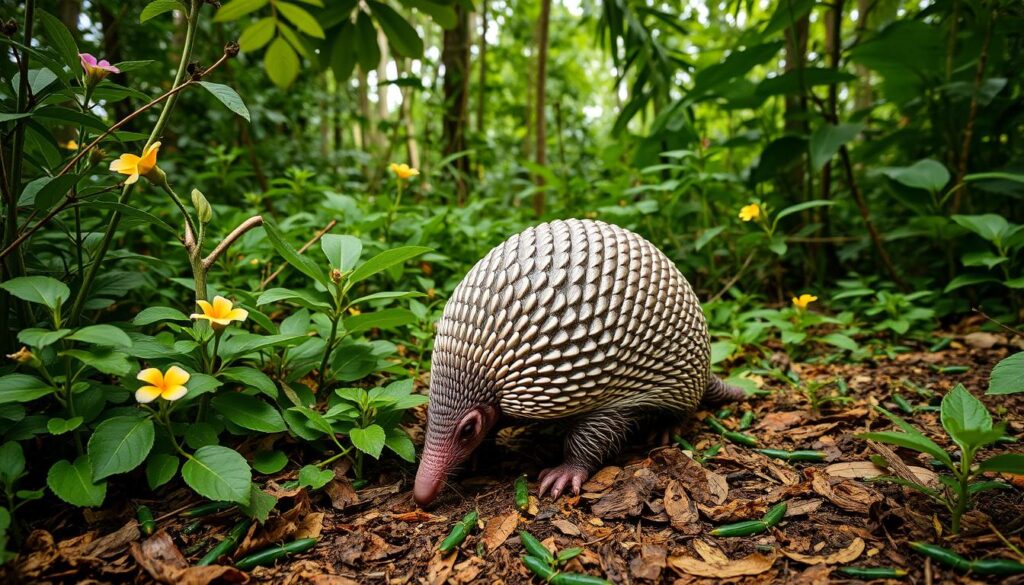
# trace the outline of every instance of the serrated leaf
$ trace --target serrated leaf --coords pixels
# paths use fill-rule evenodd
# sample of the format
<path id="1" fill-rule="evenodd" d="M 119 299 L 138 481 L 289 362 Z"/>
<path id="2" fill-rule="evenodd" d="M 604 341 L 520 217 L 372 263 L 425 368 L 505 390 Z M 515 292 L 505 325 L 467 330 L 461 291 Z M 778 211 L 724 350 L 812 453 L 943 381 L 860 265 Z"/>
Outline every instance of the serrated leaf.
<path id="1" fill-rule="evenodd" d="M 248 464 L 240 454 L 230 448 L 214 445 L 208 445 L 197 450 L 192 457 L 182 466 L 182 475 L 186 483 L 195 491 L 206 498 L 217 501 L 228 501 L 246 505 L 250 502 L 251 470 Z"/>
<path id="2" fill-rule="evenodd" d="M 93 433 L 88 442 L 88 454 L 94 480 L 100 480 L 115 474 L 123 473 L 134 469 L 146 459 L 154 443 L 155 431 L 152 419 L 129 416 L 122 416 L 108 419 L 101 423 Z"/>
<path id="3" fill-rule="evenodd" d="M 89 460 L 85 454 L 77 458 L 74 463 L 64 460 L 59 461 L 52 466 L 47 475 L 47 484 L 53 493 L 66 502 L 76 506 L 85 507 L 97 507 L 102 504 L 106 494 L 106 481 L 94 482 L 92 476 Z"/>

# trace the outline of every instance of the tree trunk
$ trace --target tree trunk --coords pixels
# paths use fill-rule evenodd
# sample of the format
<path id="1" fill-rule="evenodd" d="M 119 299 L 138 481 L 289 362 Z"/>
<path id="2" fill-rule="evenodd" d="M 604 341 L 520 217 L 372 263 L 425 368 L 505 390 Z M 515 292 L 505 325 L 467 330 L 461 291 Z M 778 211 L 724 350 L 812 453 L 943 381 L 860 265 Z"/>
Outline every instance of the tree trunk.
<path id="1" fill-rule="evenodd" d="M 546 93 L 546 77 L 551 0 L 541 0 L 541 10 L 538 23 L 537 36 L 538 51 L 537 60 L 536 96 L 534 113 L 536 145 L 535 150 L 535 161 L 537 165 L 542 166 L 546 164 L 546 117 L 545 109 Z M 539 217 L 544 213 L 546 196 L 543 177 L 538 175 L 535 179 L 538 187 L 534 194 L 533 204 L 535 215 Z"/>
<path id="2" fill-rule="evenodd" d="M 465 132 L 468 121 L 468 81 L 470 73 L 469 52 L 471 42 L 469 12 L 460 4 L 456 4 L 455 9 L 457 22 L 455 27 L 444 32 L 442 63 L 445 69 L 443 84 L 445 103 L 442 132 L 443 152 L 445 157 L 466 150 Z M 469 157 L 462 155 L 452 162 L 452 174 L 456 188 L 457 204 L 462 206 L 466 201 L 468 189 L 466 182 L 469 170 Z"/>
<path id="3" fill-rule="evenodd" d="M 480 20 L 481 30 L 478 45 L 479 49 L 478 96 L 476 117 L 477 127 L 477 134 L 481 136 L 484 134 L 485 128 L 486 84 L 487 64 L 486 56 L 487 52 L 487 42 L 486 38 L 488 30 L 487 9 L 487 0 L 481 0 L 480 5 Z"/>

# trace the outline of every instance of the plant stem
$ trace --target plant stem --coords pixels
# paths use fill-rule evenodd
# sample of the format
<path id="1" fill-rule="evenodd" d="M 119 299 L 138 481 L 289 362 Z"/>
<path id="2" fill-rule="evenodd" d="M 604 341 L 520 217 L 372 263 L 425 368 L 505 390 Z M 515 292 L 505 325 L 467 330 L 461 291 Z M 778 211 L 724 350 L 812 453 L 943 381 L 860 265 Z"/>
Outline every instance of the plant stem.
<path id="1" fill-rule="evenodd" d="M 329 359 L 331 353 L 334 345 L 337 332 L 337 325 L 341 318 L 340 314 L 336 314 L 332 320 L 330 334 L 324 349 L 324 354 L 322 359 L 318 376 L 318 390 L 323 387 Z"/>

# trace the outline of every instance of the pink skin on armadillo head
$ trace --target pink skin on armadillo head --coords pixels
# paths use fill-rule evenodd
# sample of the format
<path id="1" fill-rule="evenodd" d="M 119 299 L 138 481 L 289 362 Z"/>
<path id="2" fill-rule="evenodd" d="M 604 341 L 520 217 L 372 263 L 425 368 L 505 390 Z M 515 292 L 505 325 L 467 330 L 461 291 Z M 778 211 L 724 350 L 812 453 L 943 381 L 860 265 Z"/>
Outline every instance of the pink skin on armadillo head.
<path id="1" fill-rule="evenodd" d="M 441 404 L 432 403 L 428 412 L 428 419 L 426 439 L 413 490 L 414 500 L 420 506 L 426 508 L 432 504 L 441 490 L 447 477 L 454 468 L 467 459 L 483 440 L 498 419 L 499 409 L 493 406 L 474 406 L 461 413 L 453 412 L 439 412 L 447 409 Z"/>

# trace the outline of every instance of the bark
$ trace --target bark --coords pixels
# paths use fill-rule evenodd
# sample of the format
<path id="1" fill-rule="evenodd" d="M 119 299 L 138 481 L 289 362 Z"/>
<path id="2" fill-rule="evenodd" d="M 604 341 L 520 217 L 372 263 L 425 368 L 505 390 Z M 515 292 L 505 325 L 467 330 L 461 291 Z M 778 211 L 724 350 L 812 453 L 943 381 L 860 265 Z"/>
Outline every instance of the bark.
<path id="1" fill-rule="evenodd" d="M 546 77 L 550 18 L 551 0 L 541 0 L 541 9 L 537 30 L 538 46 L 535 111 L 534 110 L 536 143 L 535 150 L 535 162 L 541 166 L 546 165 L 546 116 L 545 112 L 546 90 Z M 535 180 L 539 188 L 534 193 L 533 205 L 535 214 L 539 217 L 544 214 L 546 194 L 544 188 L 544 178 L 538 175 Z"/>
<path id="2" fill-rule="evenodd" d="M 443 84 L 445 103 L 442 132 L 443 152 L 445 157 L 466 150 L 466 127 L 468 123 L 468 81 L 470 73 L 470 65 L 469 61 L 471 40 L 469 12 L 460 4 L 455 4 L 457 25 L 444 33 L 442 61 L 445 70 Z M 461 156 L 451 163 L 452 178 L 456 188 L 457 204 L 461 205 L 465 203 L 468 191 L 466 181 L 469 171 L 469 160 L 467 156 Z"/>

